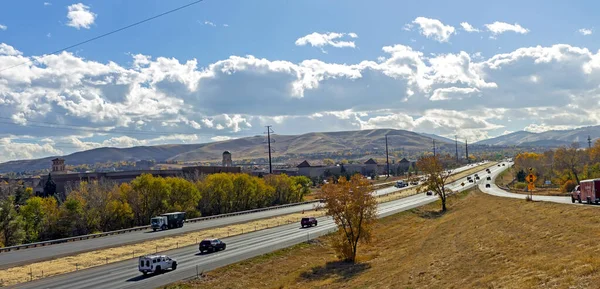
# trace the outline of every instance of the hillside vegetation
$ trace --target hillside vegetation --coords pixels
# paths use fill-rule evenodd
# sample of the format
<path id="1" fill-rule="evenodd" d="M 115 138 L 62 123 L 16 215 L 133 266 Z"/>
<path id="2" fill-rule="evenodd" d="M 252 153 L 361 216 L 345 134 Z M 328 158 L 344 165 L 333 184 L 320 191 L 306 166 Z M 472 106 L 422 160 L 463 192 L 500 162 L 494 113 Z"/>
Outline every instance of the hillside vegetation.
<path id="1" fill-rule="evenodd" d="M 274 158 L 285 156 L 290 157 L 307 158 L 312 155 L 319 154 L 318 158 L 322 158 L 328 154 L 344 152 L 354 152 L 354 154 L 363 155 L 367 152 L 377 151 L 381 154 L 385 149 L 385 134 L 394 134 L 389 139 L 389 150 L 399 149 L 420 151 L 431 149 L 431 137 L 404 130 L 378 129 L 371 130 L 312 133 L 297 135 L 273 135 Z M 68 165 L 94 164 L 100 162 L 116 162 L 145 159 L 158 161 L 208 162 L 221 160 L 223 151 L 228 150 L 232 152 L 234 161 L 246 159 L 260 159 L 266 157 L 266 149 L 265 136 L 254 136 L 217 142 L 200 144 L 145 146 L 126 148 L 101 148 L 74 153 L 63 157 Z M 49 168 L 53 157 L 38 159 L 13 161 L 0 164 L 0 172 L 41 170 Z M 440 137 L 436 143 L 441 151 L 447 144 L 449 150 L 455 149 L 452 145 L 442 142 Z"/>
<path id="2" fill-rule="evenodd" d="M 359 253 L 359 263 L 355 265 L 337 262 L 328 237 L 265 255 L 207 273 L 203 279 L 177 283 L 166 288 L 384 288 L 594 288 L 600 281 L 600 259 L 594 257 L 600 249 L 597 233 L 600 219 L 599 208 L 595 207 L 533 202 L 495 197 L 477 191 L 451 198 L 448 212 L 442 215 L 438 213 L 439 204 L 434 204 L 379 220 L 373 233 L 376 239 L 370 246 L 364 246 Z M 583 219 L 587 222 L 570 222 L 575 219 Z M 267 271 L 269 278 L 264 278 Z"/>

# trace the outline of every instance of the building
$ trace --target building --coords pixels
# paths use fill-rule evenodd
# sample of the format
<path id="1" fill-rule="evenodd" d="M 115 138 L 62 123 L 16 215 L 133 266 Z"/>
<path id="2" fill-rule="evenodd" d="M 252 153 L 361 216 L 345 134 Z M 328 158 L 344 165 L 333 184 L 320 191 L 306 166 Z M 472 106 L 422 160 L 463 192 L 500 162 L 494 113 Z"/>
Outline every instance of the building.
<path id="1" fill-rule="evenodd" d="M 64 160 L 60 159 L 54 159 L 52 167 L 53 170 L 51 174 L 52 179 L 56 184 L 56 193 L 62 193 L 66 192 L 68 188 L 76 188 L 82 182 L 100 181 L 102 180 L 114 182 L 118 184 L 130 182 L 136 178 L 143 174 L 150 174 L 157 177 L 177 177 L 194 178 L 201 175 L 219 173 L 241 173 L 241 167 L 226 166 L 196 166 L 184 167 L 180 169 L 160 170 L 133 170 L 127 171 L 103 172 L 69 173 L 65 171 L 59 171 L 59 169 L 64 168 Z M 37 186 L 33 186 L 35 192 L 39 194 L 43 192 L 43 188 L 48 179 L 48 175 L 41 177 Z"/>
<path id="2" fill-rule="evenodd" d="M 52 173 L 55 174 L 62 174 L 67 173 L 65 164 L 65 160 L 61 158 L 57 158 L 52 160 Z"/>
<path id="3" fill-rule="evenodd" d="M 224 151 L 222 155 L 222 166 L 225 167 L 231 167 L 232 165 L 232 156 L 230 152 L 228 151 Z"/>

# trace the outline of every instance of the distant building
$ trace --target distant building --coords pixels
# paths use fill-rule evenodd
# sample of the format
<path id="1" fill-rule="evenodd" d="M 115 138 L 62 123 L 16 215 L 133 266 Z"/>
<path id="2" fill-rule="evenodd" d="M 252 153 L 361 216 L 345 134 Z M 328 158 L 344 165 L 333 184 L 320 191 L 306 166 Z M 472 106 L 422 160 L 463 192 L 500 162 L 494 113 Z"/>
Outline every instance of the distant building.
<path id="1" fill-rule="evenodd" d="M 78 186 L 80 182 L 84 181 L 86 182 L 103 180 L 112 181 L 118 184 L 129 182 L 143 174 L 150 174 L 159 177 L 180 177 L 193 178 L 200 175 L 219 173 L 241 173 L 241 167 L 226 166 L 196 166 L 184 167 L 180 169 L 158 170 L 134 170 L 128 171 L 106 172 L 69 173 L 64 170 L 64 159 L 54 159 L 52 166 L 52 178 L 56 185 L 56 193 L 62 193 L 66 192 L 68 187 L 74 188 Z M 42 193 L 43 187 L 48 179 L 48 175 L 41 177 L 37 183 L 34 178 L 30 181 L 38 186 L 34 186 L 36 193 Z"/>
<path id="2" fill-rule="evenodd" d="M 151 168 L 156 164 L 154 160 L 140 160 L 135 162 L 135 169 L 138 170 L 150 169 Z"/>
<path id="3" fill-rule="evenodd" d="M 230 152 L 228 151 L 224 151 L 222 155 L 222 166 L 225 167 L 231 167 L 232 165 L 232 156 Z"/>
<path id="4" fill-rule="evenodd" d="M 57 158 L 52 160 L 52 173 L 55 174 L 62 174 L 66 173 L 65 160 L 61 158 Z"/>

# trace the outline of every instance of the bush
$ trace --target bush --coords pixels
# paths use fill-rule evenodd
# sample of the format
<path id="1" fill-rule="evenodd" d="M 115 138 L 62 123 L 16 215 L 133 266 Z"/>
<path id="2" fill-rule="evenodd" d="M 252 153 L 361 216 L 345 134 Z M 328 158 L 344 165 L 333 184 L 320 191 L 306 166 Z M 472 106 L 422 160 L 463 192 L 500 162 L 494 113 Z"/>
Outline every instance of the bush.
<path id="1" fill-rule="evenodd" d="M 516 189 L 523 190 L 526 188 L 527 188 L 527 183 L 521 182 L 516 182 L 514 186 Z"/>
<path id="2" fill-rule="evenodd" d="M 566 193 L 573 191 L 577 184 L 575 181 L 571 180 L 567 180 L 561 187 L 561 192 Z"/>

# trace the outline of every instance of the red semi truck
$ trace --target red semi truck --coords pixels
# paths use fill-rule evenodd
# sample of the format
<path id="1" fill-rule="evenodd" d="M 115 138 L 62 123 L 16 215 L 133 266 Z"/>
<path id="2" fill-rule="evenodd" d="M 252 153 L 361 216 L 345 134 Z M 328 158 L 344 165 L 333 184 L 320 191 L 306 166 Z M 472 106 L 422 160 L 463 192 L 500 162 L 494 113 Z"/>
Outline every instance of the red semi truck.
<path id="1" fill-rule="evenodd" d="M 600 179 L 593 179 L 589 180 L 584 180 L 580 182 L 580 185 L 576 186 L 571 195 L 573 204 L 576 200 L 580 203 L 585 200 L 589 204 L 596 203 L 600 203 Z"/>

